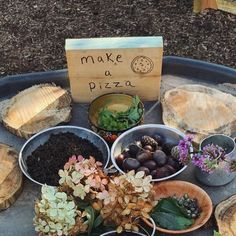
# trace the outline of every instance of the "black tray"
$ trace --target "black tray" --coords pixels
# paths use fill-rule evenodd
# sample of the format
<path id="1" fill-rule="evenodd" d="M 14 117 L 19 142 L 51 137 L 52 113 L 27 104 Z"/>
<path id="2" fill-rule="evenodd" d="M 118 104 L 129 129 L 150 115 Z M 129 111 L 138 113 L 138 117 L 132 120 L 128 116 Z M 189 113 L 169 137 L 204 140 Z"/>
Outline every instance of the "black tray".
<path id="1" fill-rule="evenodd" d="M 197 83 L 217 88 L 223 91 L 229 92 L 236 96 L 236 87 L 231 85 L 236 83 L 236 70 L 214 64 L 188 59 L 176 57 L 165 57 L 163 63 L 162 92 L 166 90 L 181 84 Z M 15 203 L 8 209 L 0 213 L 0 236 L 31 236 L 35 235 L 32 219 L 34 215 L 34 202 L 40 194 L 40 187 L 25 179 L 23 192 Z M 69 83 L 67 70 L 54 71 L 35 73 L 4 77 L 0 81 L 0 101 L 11 97 L 22 90 L 36 84 L 52 82 L 65 88 L 69 88 Z M 226 198 L 236 193 L 236 179 L 229 184 L 221 187 L 207 187 L 203 186 L 196 181 L 193 175 L 193 170 L 190 165 L 183 173 L 176 178 L 194 183 L 202 187 L 210 196 L 214 205 Z M 70 124 L 89 128 L 87 117 L 87 112 L 88 104 L 73 104 L 73 117 Z M 145 123 L 162 123 L 161 114 L 161 108 L 159 102 L 147 102 L 145 105 L 146 114 L 145 115 Z M 0 143 L 5 143 L 15 147 L 18 151 L 26 141 L 8 132 L 1 124 L 0 127 Z M 213 234 L 213 227 L 204 227 L 185 236 L 209 236 Z M 166 234 L 158 234 L 159 235 L 168 235 Z"/>

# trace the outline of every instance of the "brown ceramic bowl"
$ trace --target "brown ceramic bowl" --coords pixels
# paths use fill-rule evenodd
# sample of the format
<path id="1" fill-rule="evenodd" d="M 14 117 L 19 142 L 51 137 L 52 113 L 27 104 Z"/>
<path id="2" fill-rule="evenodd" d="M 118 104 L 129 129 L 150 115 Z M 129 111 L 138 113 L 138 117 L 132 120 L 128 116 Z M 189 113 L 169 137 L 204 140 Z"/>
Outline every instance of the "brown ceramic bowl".
<path id="1" fill-rule="evenodd" d="M 90 105 L 88 113 L 88 117 L 91 127 L 92 130 L 98 134 L 108 142 L 108 143 L 112 144 L 120 134 L 130 129 L 143 123 L 144 111 L 144 106 L 142 102 L 139 103 L 140 108 L 142 109 L 142 113 L 137 123 L 131 126 L 127 129 L 121 130 L 107 130 L 103 128 L 99 127 L 98 122 L 97 124 L 99 112 L 102 108 L 106 107 L 110 110 L 113 110 L 118 112 L 125 111 L 131 106 L 133 96 L 128 94 L 120 93 L 109 93 L 111 94 L 106 94 L 99 97 L 92 101 Z"/>
<path id="2" fill-rule="evenodd" d="M 188 194 L 190 198 L 196 198 L 198 201 L 199 207 L 201 208 L 201 212 L 200 216 L 196 219 L 194 224 L 190 227 L 188 229 L 182 230 L 170 230 L 162 228 L 156 226 L 156 229 L 161 232 L 163 232 L 169 234 L 182 234 L 194 231 L 202 226 L 207 222 L 210 217 L 212 213 L 213 207 L 211 199 L 205 191 L 196 185 L 193 184 L 185 181 L 181 181 L 175 180 L 174 181 L 170 181 L 157 183 L 154 185 L 154 189 L 156 196 L 156 200 L 158 200 L 162 198 L 166 198 L 174 195 L 174 194 L 179 197 L 184 196 L 182 195 L 186 193 Z M 151 227 L 152 227 L 152 223 L 145 220 L 145 224 L 146 223 Z"/>

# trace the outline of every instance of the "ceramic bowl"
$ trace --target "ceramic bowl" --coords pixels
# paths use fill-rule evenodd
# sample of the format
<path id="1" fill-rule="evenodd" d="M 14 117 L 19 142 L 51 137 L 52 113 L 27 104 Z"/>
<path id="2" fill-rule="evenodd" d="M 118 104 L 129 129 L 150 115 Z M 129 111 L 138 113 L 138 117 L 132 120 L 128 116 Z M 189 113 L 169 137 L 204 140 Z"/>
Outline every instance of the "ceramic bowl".
<path id="1" fill-rule="evenodd" d="M 133 96 L 127 94 L 119 93 L 109 93 L 111 94 L 106 94 L 99 97 L 92 101 L 90 105 L 88 113 L 88 117 L 91 127 L 91 129 L 102 137 L 110 144 L 111 144 L 115 141 L 118 136 L 127 130 L 128 130 L 143 123 L 144 110 L 144 106 L 142 102 L 139 103 L 140 108 L 142 109 L 142 113 L 137 123 L 127 129 L 121 130 L 107 130 L 103 128 L 99 127 L 98 122 L 97 124 L 99 112 L 105 107 L 106 107 L 110 110 L 114 110 L 118 112 L 122 111 L 126 111 L 131 105 Z"/>
<path id="2" fill-rule="evenodd" d="M 98 135 L 92 131 L 85 128 L 74 126 L 58 126 L 52 128 L 46 129 L 33 136 L 29 139 L 26 142 L 21 149 L 19 155 L 19 165 L 22 171 L 26 177 L 35 183 L 41 185 L 45 184 L 46 183 L 41 183 L 32 178 L 29 174 L 27 170 L 27 166 L 26 161 L 28 156 L 36 149 L 47 141 L 52 134 L 64 133 L 69 132 L 74 134 L 79 137 L 90 140 L 102 153 L 103 155 L 103 167 L 105 168 L 108 166 L 110 158 L 110 150 L 106 142 Z"/>
<path id="3" fill-rule="evenodd" d="M 187 229 L 183 230 L 170 230 L 162 228 L 156 226 L 156 229 L 164 233 L 171 234 L 182 234 L 194 231 L 204 225 L 209 219 L 212 213 L 213 207 L 212 202 L 210 198 L 206 192 L 198 186 L 188 182 L 184 181 L 172 180 L 174 181 L 168 181 L 154 184 L 154 189 L 156 197 L 156 201 L 162 198 L 166 198 L 174 195 L 174 193 L 177 197 L 181 197 L 186 193 L 188 194 L 190 198 L 196 198 L 198 201 L 199 206 L 201 209 L 201 213 L 199 217 L 198 217 L 193 225 Z M 146 223 L 151 227 L 152 227 L 152 223 L 145 220 Z"/>
<path id="4" fill-rule="evenodd" d="M 178 144 L 178 142 L 186 135 L 180 131 L 174 128 L 169 127 L 165 125 L 159 124 L 149 124 L 145 125 L 141 125 L 132 129 L 129 130 L 120 135 L 117 139 L 113 144 L 111 150 L 111 160 L 115 168 L 121 173 L 126 173 L 117 165 L 116 161 L 116 157 L 126 148 L 132 143 L 135 141 L 140 140 L 142 136 L 147 135 L 152 136 L 156 134 L 159 134 L 165 142 L 170 142 Z M 153 181 L 161 181 L 169 179 L 174 177 L 178 175 L 185 170 L 187 166 L 185 165 L 179 170 L 173 174 L 166 177 L 160 178 L 153 178 Z"/>

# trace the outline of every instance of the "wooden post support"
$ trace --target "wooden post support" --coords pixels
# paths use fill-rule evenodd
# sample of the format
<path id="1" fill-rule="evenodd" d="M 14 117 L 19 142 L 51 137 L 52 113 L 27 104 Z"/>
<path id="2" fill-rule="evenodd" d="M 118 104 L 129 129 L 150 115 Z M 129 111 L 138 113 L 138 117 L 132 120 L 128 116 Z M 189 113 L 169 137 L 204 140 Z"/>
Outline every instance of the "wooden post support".
<path id="1" fill-rule="evenodd" d="M 217 9 L 228 12 L 234 14 L 236 14 L 236 1 L 230 0 L 194 0 L 194 4 L 193 11 L 196 13 L 198 13 L 207 8 Z"/>
<path id="2" fill-rule="evenodd" d="M 218 9 L 216 0 L 194 0 L 194 12 L 197 13 L 203 11 L 205 9 L 210 8 L 214 9 Z"/>
<path id="3" fill-rule="evenodd" d="M 158 100 L 160 93 L 161 72 L 162 66 L 163 44 L 162 37 L 129 37 L 125 38 L 104 38 L 82 39 L 66 39 L 66 53 L 68 66 L 68 70 L 71 88 L 72 96 L 75 102 L 89 102 L 102 94 L 114 92 L 123 92 L 135 95 L 139 95 L 143 100 Z"/>

